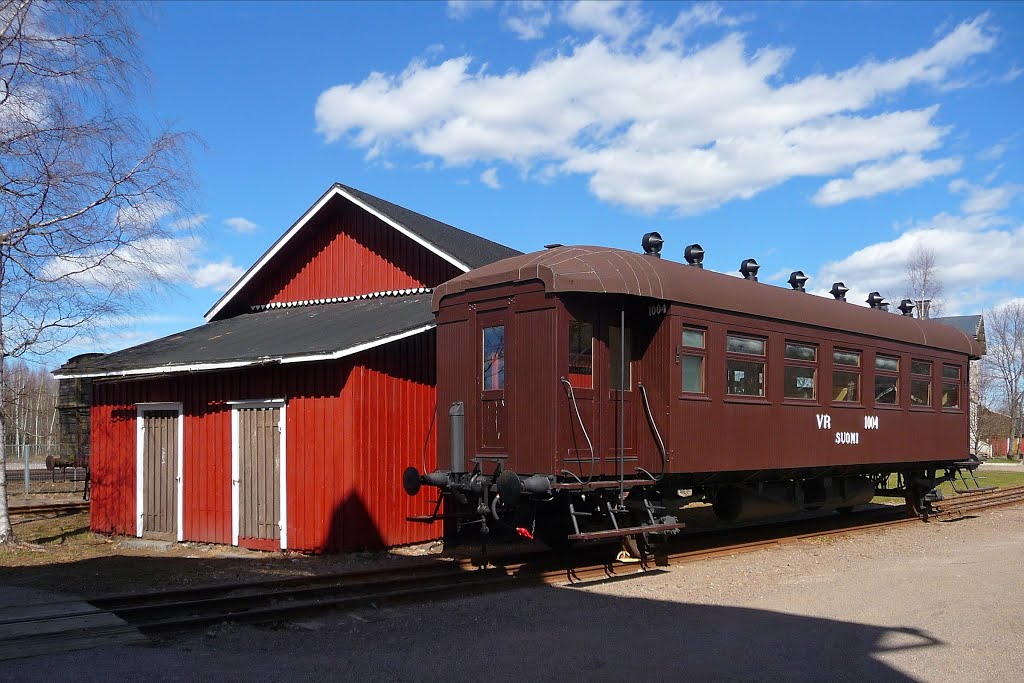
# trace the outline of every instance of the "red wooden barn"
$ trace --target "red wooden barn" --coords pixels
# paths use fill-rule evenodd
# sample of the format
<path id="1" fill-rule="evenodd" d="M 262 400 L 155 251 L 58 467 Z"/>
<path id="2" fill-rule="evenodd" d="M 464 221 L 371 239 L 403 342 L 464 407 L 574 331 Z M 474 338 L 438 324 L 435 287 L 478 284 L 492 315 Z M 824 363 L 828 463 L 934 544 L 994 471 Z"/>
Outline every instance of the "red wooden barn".
<path id="1" fill-rule="evenodd" d="M 434 467 L 435 338 L 430 289 L 458 274 L 518 252 L 343 185 L 335 184 L 216 302 L 200 327 L 108 355 L 76 358 L 55 373 L 60 380 L 92 379 L 91 437 L 92 529 L 98 532 L 237 545 L 250 548 L 316 551 L 348 550 L 423 541 L 437 534 L 432 528 L 406 523 L 406 515 L 422 512 L 428 503 L 400 492 L 401 471 L 422 453 L 428 470 Z"/>

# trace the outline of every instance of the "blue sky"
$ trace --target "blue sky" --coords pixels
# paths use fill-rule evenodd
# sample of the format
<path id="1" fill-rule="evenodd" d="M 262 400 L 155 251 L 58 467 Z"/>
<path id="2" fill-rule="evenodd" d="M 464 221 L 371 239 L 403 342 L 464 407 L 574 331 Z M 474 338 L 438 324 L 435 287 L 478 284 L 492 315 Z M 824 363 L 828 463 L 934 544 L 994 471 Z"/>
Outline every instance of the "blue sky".
<path id="1" fill-rule="evenodd" d="M 192 277 L 154 298 L 121 328 L 63 350 L 115 350 L 197 325 L 215 300 L 333 181 L 341 182 L 526 252 L 553 241 L 638 249 L 642 233 L 657 229 L 666 240 L 664 256 L 680 260 L 685 244 L 700 242 L 711 269 L 734 272 L 745 257 L 759 260 L 763 281 L 782 284 L 794 268 L 807 272 L 809 291 L 826 292 L 834 280 L 844 280 L 857 301 L 873 289 L 899 301 L 908 254 L 920 243 L 935 250 L 945 287 L 944 314 L 973 313 L 1024 294 L 1024 46 L 1024 3 L 461 3 L 178 3 L 160 4 L 157 20 L 142 28 L 151 86 L 139 96 L 147 117 L 197 132 L 206 145 L 196 150 L 198 247 L 193 243 L 185 260 Z"/>

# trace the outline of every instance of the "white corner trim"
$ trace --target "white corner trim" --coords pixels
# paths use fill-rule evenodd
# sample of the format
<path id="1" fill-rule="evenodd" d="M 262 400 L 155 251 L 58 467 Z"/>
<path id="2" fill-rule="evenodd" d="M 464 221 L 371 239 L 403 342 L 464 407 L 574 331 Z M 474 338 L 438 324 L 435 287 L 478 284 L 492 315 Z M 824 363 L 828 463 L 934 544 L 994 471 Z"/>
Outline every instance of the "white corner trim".
<path id="1" fill-rule="evenodd" d="M 123 377 L 143 375 L 184 373 L 238 368 L 254 365 L 272 364 L 280 362 L 279 358 L 266 357 L 252 360 L 223 362 L 200 363 L 184 365 L 166 365 L 126 370 L 90 373 L 54 374 L 55 379 L 67 379 L 105 377 Z"/>
<path id="2" fill-rule="evenodd" d="M 232 545 L 237 546 L 239 542 L 240 526 L 239 488 L 240 484 L 239 423 L 239 410 L 247 408 L 280 407 L 279 425 L 280 455 L 279 484 L 281 515 L 279 522 L 280 534 L 280 546 L 282 550 L 287 549 L 287 491 L 286 420 L 287 400 L 283 399 L 263 399 L 228 401 L 232 411 L 231 418 L 231 507 L 232 529 Z"/>
<path id="3" fill-rule="evenodd" d="M 144 469 L 143 465 L 144 435 L 144 412 L 155 410 L 173 410 L 177 412 L 176 425 L 177 436 L 176 473 L 176 533 L 178 542 L 184 541 L 183 528 L 183 473 L 184 451 L 183 428 L 183 404 L 179 402 L 157 402 L 155 403 L 136 403 L 137 414 L 136 429 L 136 536 L 140 538 L 143 534 L 144 496 Z"/>
<path id="4" fill-rule="evenodd" d="M 54 375 L 56 379 L 92 378 L 101 377 L 123 377 L 143 375 L 157 375 L 231 369 L 253 366 L 334 360 L 354 354 L 425 332 L 435 327 L 435 322 L 426 325 L 365 343 L 331 352 L 287 357 L 264 357 L 248 361 L 241 361 L 218 363 L 204 363 L 187 365 L 161 366 L 128 370 L 78 374 Z"/>
<path id="5" fill-rule="evenodd" d="M 420 334 L 435 327 L 434 322 L 420 327 L 409 330 L 387 337 L 344 349 L 329 353 L 301 356 L 288 357 L 280 359 L 282 364 L 298 363 L 303 362 L 335 360 L 380 346 L 389 343 Z"/>
<path id="6" fill-rule="evenodd" d="M 245 274 L 235 282 L 204 316 L 207 322 L 211 321 L 274 257 L 334 196 L 341 196 L 440 257 L 465 272 L 470 270 L 469 266 L 412 232 L 406 227 L 391 219 L 344 190 L 335 184 L 293 224 L 291 228 L 275 242 Z"/>

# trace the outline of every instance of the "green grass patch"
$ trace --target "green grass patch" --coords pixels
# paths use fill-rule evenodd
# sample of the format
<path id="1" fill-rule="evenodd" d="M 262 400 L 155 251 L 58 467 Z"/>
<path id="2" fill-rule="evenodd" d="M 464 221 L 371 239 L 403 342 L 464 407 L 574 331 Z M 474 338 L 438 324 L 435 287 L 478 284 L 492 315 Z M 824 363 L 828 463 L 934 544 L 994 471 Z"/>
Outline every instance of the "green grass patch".
<path id="1" fill-rule="evenodd" d="M 977 482 L 982 488 L 994 486 L 1004 489 L 1024 485 L 1024 471 L 1006 471 L 994 468 L 987 468 L 983 466 L 976 471 Z M 893 504 L 906 502 L 900 497 L 876 496 L 872 502 L 886 504 Z M 950 482 L 946 482 L 938 487 L 943 494 L 949 496 L 956 495 Z M 896 486 L 896 476 L 892 475 L 887 485 Z M 973 481 L 967 476 L 968 481 L 973 487 Z M 959 481 L 957 485 L 962 486 Z"/>
<path id="2" fill-rule="evenodd" d="M 1000 458 L 991 458 L 984 461 L 985 462 L 997 463 L 1010 464 L 1016 464 L 1020 462 L 1020 459 Z"/>

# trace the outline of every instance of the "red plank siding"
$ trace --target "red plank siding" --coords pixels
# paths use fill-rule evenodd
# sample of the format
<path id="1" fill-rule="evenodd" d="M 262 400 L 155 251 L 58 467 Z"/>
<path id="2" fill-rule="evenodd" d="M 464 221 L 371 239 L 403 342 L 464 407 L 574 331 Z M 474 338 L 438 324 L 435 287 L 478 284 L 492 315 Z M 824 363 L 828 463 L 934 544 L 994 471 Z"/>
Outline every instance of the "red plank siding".
<path id="1" fill-rule="evenodd" d="M 426 491 L 411 499 L 400 490 L 401 471 L 410 464 L 418 465 L 435 407 L 434 332 L 429 332 L 340 361 L 186 376 L 170 379 L 111 382 L 94 384 L 92 455 L 93 501 L 91 527 L 97 532 L 135 534 L 136 402 L 181 401 L 184 413 L 183 474 L 183 535 L 186 540 L 216 543 L 231 543 L 231 400 L 286 398 L 287 523 L 289 548 L 315 552 L 375 548 L 423 541 L 437 536 L 441 529 L 408 523 L 405 518 L 430 509 Z M 428 467 L 435 466 L 436 428 L 427 445 Z"/>
<path id="2" fill-rule="evenodd" d="M 357 295 L 371 292 L 434 286 L 461 273 L 457 268 L 377 218 L 339 197 L 335 197 L 298 235 L 275 256 L 273 268 L 265 268 L 240 292 L 218 318 L 248 311 L 251 305 Z"/>

